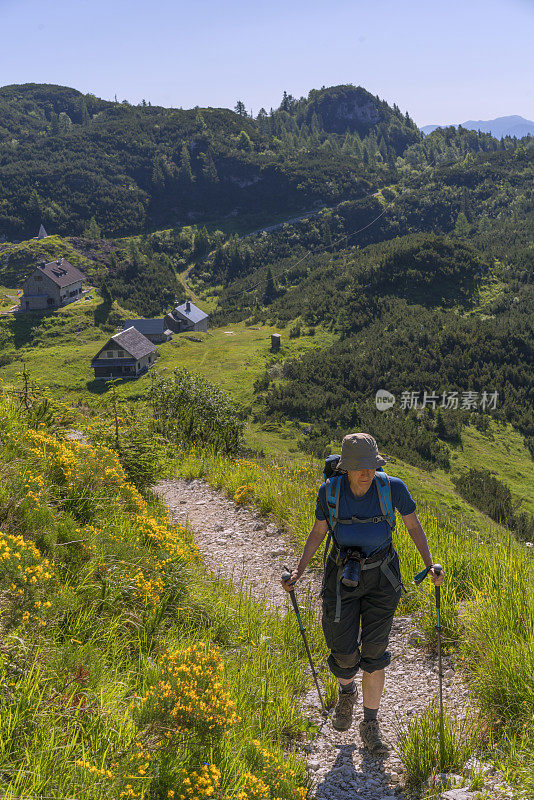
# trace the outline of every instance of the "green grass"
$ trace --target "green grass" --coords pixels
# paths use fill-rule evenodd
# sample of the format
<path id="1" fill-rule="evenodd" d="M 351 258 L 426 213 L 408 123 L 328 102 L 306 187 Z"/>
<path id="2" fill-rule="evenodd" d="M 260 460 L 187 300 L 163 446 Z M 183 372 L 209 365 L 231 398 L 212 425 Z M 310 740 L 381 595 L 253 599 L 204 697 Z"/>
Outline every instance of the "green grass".
<path id="1" fill-rule="evenodd" d="M 187 784 L 206 762 L 215 766 L 225 799 L 253 800 L 252 781 L 262 781 L 266 788 L 261 797 L 290 800 L 306 797 L 305 765 L 295 749 L 295 739 L 303 740 L 313 731 L 294 698 L 311 687 L 294 617 L 270 611 L 263 603 L 207 574 L 186 529 L 166 524 L 166 510 L 149 495 L 145 500 L 127 480 L 113 452 L 65 440 L 45 425 L 28 429 L 28 415 L 19 402 L 0 397 L 0 462 L 2 467 L 0 557 L 2 647 L 0 653 L 0 796 L 8 798 L 36 796 L 81 797 L 102 800 L 112 797 L 168 797 L 169 792 L 188 794 Z M 303 609 L 314 655 L 321 650 L 321 635 L 310 611 Z"/>
<path id="2" fill-rule="evenodd" d="M 0 286 L 0 310 L 4 311 L 8 309 L 13 306 L 18 304 L 20 295 L 20 290 L 3 286 Z"/>
<path id="3" fill-rule="evenodd" d="M 493 266 L 480 280 L 478 287 L 478 295 L 474 306 L 464 313 L 471 315 L 475 315 L 488 316 L 484 313 L 488 307 L 504 294 L 509 291 L 509 286 L 498 277 L 496 266 Z"/>
<path id="4" fill-rule="evenodd" d="M 443 720 L 443 736 L 440 735 L 440 714 L 439 705 L 434 699 L 420 715 L 415 715 L 405 723 L 398 726 L 397 735 L 397 749 L 406 769 L 407 785 L 418 788 L 429 779 L 432 781 L 438 773 L 450 773 L 461 774 L 465 763 L 475 752 L 478 756 L 487 745 L 487 735 L 482 721 L 468 715 L 460 719 L 444 707 Z M 470 782 L 466 778 L 465 785 Z"/>
<path id="5" fill-rule="evenodd" d="M 271 362 L 313 348 L 319 348 L 331 342 L 331 335 L 318 329 L 315 337 L 302 337 L 290 340 L 284 329 L 265 326 L 256 329 L 240 323 L 218 328 L 214 328 L 205 333 L 196 332 L 175 334 L 170 342 L 158 345 L 160 356 L 157 362 L 158 371 L 183 366 L 208 378 L 230 393 L 239 403 L 250 404 L 253 399 L 253 384 Z M 23 362 L 31 375 L 53 390 L 85 394 L 89 397 L 93 386 L 88 387 L 95 376 L 89 365 L 92 357 L 115 331 L 115 327 L 105 333 L 94 323 L 94 313 L 101 301 L 96 292 L 92 292 L 96 299 L 88 302 L 80 301 L 58 310 L 54 314 L 40 318 L 34 315 L 1 321 L 9 343 L 16 351 L 17 359 L 3 369 L 4 381 L 17 380 Z M 117 389 L 123 398 L 136 398 L 145 391 L 150 379 L 147 374 L 136 381 L 126 381 Z M 278 358 L 270 353 L 270 335 L 276 332 L 282 334 L 284 342 Z"/>
<path id="6" fill-rule="evenodd" d="M 452 447 L 451 461 L 454 471 L 471 468 L 485 468 L 494 472 L 497 478 L 509 487 L 516 501 L 522 500 L 521 509 L 534 514 L 534 496 L 532 489 L 534 479 L 532 458 L 525 444 L 523 436 L 508 423 L 498 423 L 491 418 L 489 428 L 486 433 L 479 432 L 472 424 L 462 429 L 462 446 Z"/>
<path id="7" fill-rule="evenodd" d="M 477 531 L 470 527 L 471 521 L 440 506 L 418 502 L 418 514 L 428 538 L 434 558 L 442 562 L 446 571 L 446 580 L 442 588 L 443 649 L 456 653 L 485 717 L 492 744 L 492 756 L 509 781 L 534 790 L 534 599 L 529 580 L 534 564 L 531 552 L 498 525 L 482 516 Z M 272 461 L 256 463 L 249 459 L 231 461 L 199 450 L 181 454 L 168 473 L 188 478 L 202 476 L 231 496 L 245 488 L 251 503 L 283 525 L 296 549 L 300 551 L 312 525 L 318 483 L 317 464 L 285 466 Z M 421 569 L 421 560 L 400 518 L 394 536 L 407 591 L 399 606 L 399 613 L 415 615 L 430 647 L 436 645 L 434 592 L 430 581 L 417 588 L 411 584 L 411 577 Z M 322 556 L 318 551 L 310 567 L 321 570 Z"/>

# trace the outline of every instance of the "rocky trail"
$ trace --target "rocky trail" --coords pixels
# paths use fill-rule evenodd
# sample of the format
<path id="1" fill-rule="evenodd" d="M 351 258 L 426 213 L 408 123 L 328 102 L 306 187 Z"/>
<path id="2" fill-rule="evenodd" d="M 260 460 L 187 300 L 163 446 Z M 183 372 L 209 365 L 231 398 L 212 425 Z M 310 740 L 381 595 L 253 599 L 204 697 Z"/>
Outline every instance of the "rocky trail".
<path id="1" fill-rule="evenodd" d="M 221 577 L 252 591 L 259 598 L 289 612 L 289 597 L 280 584 L 283 565 L 293 566 L 298 558 L 277 525 L 249 508 L 240 507 L 203 480 L 162 480 L 153 489 L 168 507 L 172 523 L 188 523 L 208 568 Z M 306 745 L 307 767 L 317 800 L 401 800 L 407 797 L 403 789 L 403 766 L 393 749 L 388 757 L 373 757 L 362 747 L 358 730 L 359 721 L 363 718 L 360 675 L 357 675 L 359 697 L 351 728 L 343 733 L 334 730 L 329 718 L 315 740 Z M 387 739 L 394 745 L 397 721 L 421 712 L 438 692 L 437 658 L 426 653 L 418 642 L 417 631 L 410 617 L 395 617 L 390 640 L 391 664 L 387 670 L 385 692 L 380 711 L 380 726 Z M 444 702 L 458 710 L 467 707 L 470 695 L 450 662 L 444 662 Z M 320 576 L 308 570 L 297 585 L 297 595 L 304 596 L 307 588 L 311 589 L 319 607 Z M 308 716 L 319 726 L 322 722 L 318 698 L 314 687 L 302 701 Z M 474 800 L 477 794 L 461 789 L 450 789 L 441 796 L 446 800 Z M 510 796 L 508 791 L 499 791 L 499 781 L 493 781 L 491 798 Z"/>

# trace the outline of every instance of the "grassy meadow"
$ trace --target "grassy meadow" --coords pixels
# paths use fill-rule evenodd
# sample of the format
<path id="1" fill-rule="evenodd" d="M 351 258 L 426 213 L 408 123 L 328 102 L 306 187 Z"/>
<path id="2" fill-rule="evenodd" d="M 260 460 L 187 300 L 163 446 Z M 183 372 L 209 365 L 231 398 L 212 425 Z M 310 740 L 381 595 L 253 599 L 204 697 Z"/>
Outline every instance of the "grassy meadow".
<path id="1" fill-rule="evenodd" d="M 47 405 L 46 422 L 34 423 L 40 412 L 39 401 L 26 408 L 4 394 L 0 398 L 2 484 L 1 489 L 0 580 L 2 644 L 0 650 L 0 793 L 2 797 L 175 798 L 194 800 L 204 796 L 225 800 L 291 800 L 308 796 L 304 767 L 295 745 L 313 732 L 294 700 L 309 685 L 293 617 L 273 613 L 241 591 L 208 576 L 186 529 L 168 524 L 166 511 L 151 495 L 143 496 L 127 479 L 115 453 L 100 445 L 89 445 L 63 438 L 61 427 L 70 413 L 59 404 Z M 316 653 L 321 643 L 316 624 L 308 618 L 312 646 Z"/>
<path id="2" fill-rule="evenodd" d="M 31 378 L 57 397 L 68 396 L 72 403 L 97 410 L 108 387 L 104 382 L 94 380 L 89 360 L 116 330 L 110 323 L 105 332 L 96 323 L 102 303 L 97 293 L 92 291 L 93 300 L 78 301 L 48 316 L 10 316 L 0 319 L 1 351 L 12 359 L 1 368 L 0 379 L 5 386 L 18 383 L 24 366 Z M 319 349 L 332 343 L 333 335 L 317 327 L 315 335 L 289 339 L 287 329 L 239 323 L 211 329 L 206 333 L 174 335 L 172 341 L 158 346 L 160 356 L 156 365 L 157 372 L 184 367 L 207 378 L 226 391 L 248 411 L 254 403 L 253 383 L 269 368 L 274 375 L 281 360 L 311 349 Z M 461 445 L 451 445 L 451 461 L 455 472 L 471 467 L 488 467 L 509 487 L 516 502 L 522 501 L 522 509 L 534 513 L 534 499 L 529 488 L 532 483 L 532 460 L 520 434 L 509 425 L 490 420 L 489 430 L 484 434 L 471 425 L 463 428 Z M 451 473 L 439 468 L 430 472 L 393 458 L 389 469 L 409 484 L 416 498 L 438 505 L 452 515 L 460 513 L 473 526 L 484 524 L 486 517 L 458 495 L 451 480 Z M 300 434 L 294 423 L 256 423 L 247 420 L 246 444 L 251 450 L 301 463 L 309 460 L 296 445 Z M 151 379 L 148 374 L 135 381 L 127 381 L 117 384 L 117 395 L 125 402 L 143 403 Z M 282 347 L 279 355 L 270 352 L 270 335 L 276 332 L 282 335 Z M 128 312 L 114 305 L 111 316 L 113 320 L 128 316 Z M 334 452 L 341 444 L 333 442 Z"/>

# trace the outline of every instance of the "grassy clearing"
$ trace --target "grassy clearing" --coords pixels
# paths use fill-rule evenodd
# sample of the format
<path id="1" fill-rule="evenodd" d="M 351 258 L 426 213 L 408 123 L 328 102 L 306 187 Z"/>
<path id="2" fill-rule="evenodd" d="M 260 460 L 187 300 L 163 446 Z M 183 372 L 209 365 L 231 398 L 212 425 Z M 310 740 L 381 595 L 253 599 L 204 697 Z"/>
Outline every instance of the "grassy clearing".
<path id="1" fill-rule="evenodd" d="M 7 287 L 3 286 L 0 286 L 0 310 L 5 311 L 13 306 L 18 304 L 20 295 L 20 290 Z"/>
<path id="2" fill-rule="evenodd" d="M 3 350 L 11 349 L 16 358 L 3 369 L 4 381 L 16 381 L 21 371 L 21 360 L 25 363 L 29 373 L 56 393 L 68 391 L 88 398 L 100 394 L 105 387 L 101 381 L 95 387 L 89 361 L 115 330 L 114 324 L 104 331 L 95 322 L 95 314 L 102 301 L 95 291 L 94 301 L 78 301 L 47 316 L 27 315 L 1 321 L 4 343 Z M 184 333 L 175 335 L 171 341 L 158 346 L 160 357 L 156 366 L 161 370 L 183 366 L 213 380 L 239 402 L 249 406 L 253 400 L 253 383 L 264 371 L 266 367 L 286 357 L 314 348 L 322 347 L 331 341 L 331 335 L 318 330 L 315 337 L 302 337 L 290 340 L 282 329 L 266 326 L 252 328 L 241 323 L 212 329 L 206 333 Z M 126 381 L 118 389 L 121 396 L 130 399 L 139 397 L 146 389 L 150 378 L 146 375 L 135 381 Z M 270 333 L 283 333 L 284 343 L 279 356 L 270 352 Z M 114 318 L 129 316 L 127 312 L 114 306 Z"/>
<path id="3" fill-rule="evenodd" d="M 516 502 L 522 501 L 521 509 L 534 515 L 534 497 L 532 490 L 534 477 L 532 459 L 525 445 L 523 436 L 508 423 L 500 423 L 490 420 L 490 426 L 486 433 L 479 432 L 472 424 L 462 429 L 462 445 L 452 448 L 451 459 L 454 471 L 459 471 L 465 468 L 487 468 L 494 472 L 496 477 L 509 487 Z"/>
<path id="4" fill-rule="evenodd" d="M 144 498 L 127 480 L 114 452 L 64 439 L 42 424 L 34 430 L 9 398 L 0 398 L 2 484 L 1 488 L 0 581 L 2 644 L 0 651 L 0 765 L 0 794 L 8 799 L 25 796 L 88 797 L 97 800 L 113 797 L 199 798 L 202 786 L 213 788 L 211 796 L 223 800 L 294 799 L 308 796 L 303 764 L 292 743 L 311 734 L 293 699 L 309 686 L 294 618 L 273 613 L 238 590 L 207 576 L 186 529 L 166 524 L 166 512 L 150 497 Z M 317 653 L 321 643 L 317 623 L 305 612 L 313 650 Z"/>
<path id="5" fill-rule="evenodd" d="M 534 599 L 528 578 L 533 568 L 531 552 L 499 526 L 489 520 L 474 531 L 459 514 L 455 518 L 435 505 L 418 502 L 418 515 L 427 534 L 434 558 L 445 565 L 447 579 L 442 588 L 443 649 L 456 653 L 495 738 L 492 755 L 511 782 L 524 782 L 534 792 Z M 181 455 L 169 473 L 187 478 L 204 477 L 238 501 L 248 501 L 283 524 L 297 549 L 301 548 L 311 528 L 319 479 L 316 464 L 283 467 L 275 463 L 256 463 L 249 459 L 228 460 L 199 451 Z M 399 613 L 411 613 L 416 616 L 430 646 L 435 646 L 435 599 L 431 583 L 416 588 L 409 581 L 421 567 L 420 557 L 399 518 L 395 538 L 407 591 L 399 606 Z M 321 569 L 322 554 L 317 552 L 311 568 Z"/>

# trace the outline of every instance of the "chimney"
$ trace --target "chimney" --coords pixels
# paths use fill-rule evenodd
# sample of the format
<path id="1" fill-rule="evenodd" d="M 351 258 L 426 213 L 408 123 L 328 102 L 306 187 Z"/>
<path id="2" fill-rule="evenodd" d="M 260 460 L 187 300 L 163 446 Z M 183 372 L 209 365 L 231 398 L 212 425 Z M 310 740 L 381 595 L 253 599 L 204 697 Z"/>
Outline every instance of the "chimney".
<path id="1" fill-rule="evenodd" d="M 190 302 L 188 299 L 186 302 L 186 311 L 189 312 L 190 312 L 191 308 L 190 310 Z"/>

